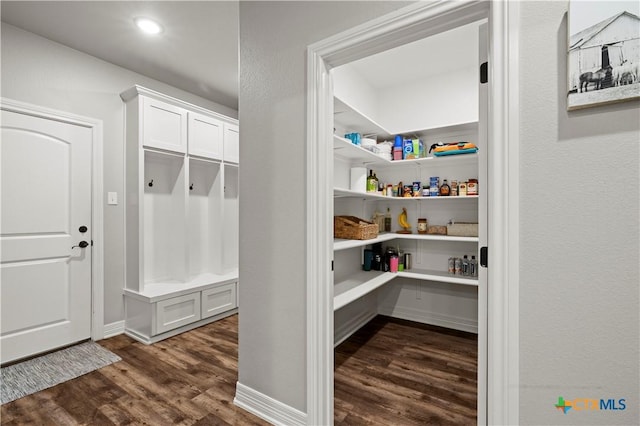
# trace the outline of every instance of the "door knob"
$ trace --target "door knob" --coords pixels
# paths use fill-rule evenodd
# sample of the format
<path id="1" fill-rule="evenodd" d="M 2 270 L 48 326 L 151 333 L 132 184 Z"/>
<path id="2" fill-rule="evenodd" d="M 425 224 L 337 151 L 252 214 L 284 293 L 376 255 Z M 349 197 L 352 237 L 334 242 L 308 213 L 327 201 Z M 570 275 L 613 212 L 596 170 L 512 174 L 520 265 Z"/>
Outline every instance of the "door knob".
<path id="1" fill-rule="evenodd" d="M 85 248 L 90 244 L 86 241 L 81 241 L 76 245 L 72 246 L 72 249 L 76 247 Z"/>

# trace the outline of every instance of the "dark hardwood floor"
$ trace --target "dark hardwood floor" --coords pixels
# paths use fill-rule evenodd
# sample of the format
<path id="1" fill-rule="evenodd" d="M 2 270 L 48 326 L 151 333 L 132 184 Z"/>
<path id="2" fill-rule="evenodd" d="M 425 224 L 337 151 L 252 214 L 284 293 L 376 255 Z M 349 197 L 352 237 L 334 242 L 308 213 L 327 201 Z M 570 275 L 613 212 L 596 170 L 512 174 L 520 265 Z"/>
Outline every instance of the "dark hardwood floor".
<path id="1" fill-rule="evenodd" d="M 233 405 L 237 376 L 237 314 L 219 321 L 179 335 L 152 345 L 144 345 L 124 335 L 117 336 L 97 342 L 121 357 L 121 361 L 54 387 L 3 405 L 1 409 L 1 424 L 12 425 L 34 424 L 45 425 L 71 425 L 80 424 L 91 425 L 132 424 L 165 425 L 177 424 L 190 425 L 269 425 L 265 421 Z"/>
<path id="2" fill-rule="evenodd" d="M 477 335 L 455 331 L 382 316 L 378 316 L 335 349 L 335 425 L 472 425 L 476 425 L 477 377 Z"/>
<path id="3" fill-rule="evenodd" d="M 119 355 L 123 360 L 83 376 L 1 406 L 0 420 L 2 425 L 76 425 L 146 424 L 151 425 L 264 425 L 268 423 L 233 405 L 237 376 L 237 315 L 151 345 L 144 345 L 122 335 L 98 342 Z M 335 425 L 386 425 L 475 424 L 476 378 L 476 336 L 384 317 L 377 317 L 336 349 L 335 390 Z"/>

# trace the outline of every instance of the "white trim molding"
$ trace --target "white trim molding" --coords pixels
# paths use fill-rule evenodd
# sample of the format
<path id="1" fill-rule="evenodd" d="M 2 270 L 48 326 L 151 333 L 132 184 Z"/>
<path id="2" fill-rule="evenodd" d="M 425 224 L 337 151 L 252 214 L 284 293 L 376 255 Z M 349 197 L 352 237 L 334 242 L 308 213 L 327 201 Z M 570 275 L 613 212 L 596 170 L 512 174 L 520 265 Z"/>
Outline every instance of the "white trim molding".
<path id="1" fill-rule="evenodd" d="M 488 373 L 487 408 L 489 424 L 519 424 L 519 214 L 519 85 L 518 50 L 519 36 L 518 27 L 520 6 L 518 2 L 491 2 L 490 30 L 490 72 L 489 144 L 488 173 L 492 188 L 489 198 L 489 234 L 488 325 Z"/>
<path id="2" fill-rule="evenodd" d="M 307 424 L 307 418 L 306 414 L 238 382 L 236 383 L 236 395 L 234 399 L 234 404 L 275 425 L 290 426 L 303 426 Z"/>
<path id="3" fill-rule="evenodd" d="M 443 1 L 419 2 L 308 46 L 307 55 L 307 174 L 306 179 L 307 209 L 307 246 L 306 259 L 307 283 L 307 425 L 333 425 L 333 293 L 331 263 L 333 259 L 333 246 L 330 238 L 333 204 L 331 183 L 332 165 L 333 92 L 329 70 L 334 67 L 481 19 L 489 19 L 489 65 L 490 75 L 488 129 L 489 138 L 488 167 L 489 207 L 488 236 L 490 259 L 488 278 L 487 325 L 487 367 L 480 370 L 479 384 L 486 393 L 486 407 L 478 407 L 478 424 L 518 424 L 518 200 L 518 71 L 517 66 L 518 2 Z"/>
<path id="4" fill-rule="evenodd" d="M 103 338 L 105 339 L 119 335 L 124 334 L 125 330 L 125 320 L 120 320 L 122 321 L 117 321 L 109 324 L 105 324 L 103 330 Z"/>
<path id="5" fill-rule="evenodd" d="M 103 121 L 75 114 L 5 98 L 0 98 L 0 103 L 3 109 L 81 126 L 92 129 L 92 241 L 92 276 L 91 291 L 92 297 L 91 336 L 92 340 L 101 340 L 104 335 L 104 281 L 103 202 Z"/>

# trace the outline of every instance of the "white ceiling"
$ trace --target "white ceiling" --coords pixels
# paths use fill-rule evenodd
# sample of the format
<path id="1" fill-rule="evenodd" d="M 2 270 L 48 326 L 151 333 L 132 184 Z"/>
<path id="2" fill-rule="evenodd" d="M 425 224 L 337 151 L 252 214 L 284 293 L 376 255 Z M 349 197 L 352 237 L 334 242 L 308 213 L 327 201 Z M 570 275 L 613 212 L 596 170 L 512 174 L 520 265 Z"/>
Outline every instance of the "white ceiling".
<path id="1" fill-rule="evenodd" d="M 478 27 L 483 21 L 478 21 L 401 46 L 348 64 L 366 81 L 375 89 L 385 89 L 414 82 L 426 80 L 432 76 L 446 74 L 458 70 L 478 67 L 478 48 L 479 38 Z"/>
<path id="2" fill-rule="evenodd" d="M 9 1 L 1 0 L 0 13 L 2 21 L 99 58 L 232 108 L 238 109 L 238 1 Z M 477 22 L 350 63 L 373 88 L 381 89 L 424 79 L 436 74 L 442 74 L 463 68 L 477 66 Z M 133 19 L 139 16 L 151 17 L 164 25 L 164 32 L 157 36 L 144 35 L 134 26 Z"/>
<path id="3" fill-rule="evenodd" d="M 112 63 L 234 109 L 238 109 L 238 1 L 50 1 L 8 1 L 2 0 L 0 4 L 0 14 L 2 21 Z M 157 36 L 144 35 L 134 26 L 133 19 L 139 16 L 152 18 L 163 24 L 164 32 Z"/>

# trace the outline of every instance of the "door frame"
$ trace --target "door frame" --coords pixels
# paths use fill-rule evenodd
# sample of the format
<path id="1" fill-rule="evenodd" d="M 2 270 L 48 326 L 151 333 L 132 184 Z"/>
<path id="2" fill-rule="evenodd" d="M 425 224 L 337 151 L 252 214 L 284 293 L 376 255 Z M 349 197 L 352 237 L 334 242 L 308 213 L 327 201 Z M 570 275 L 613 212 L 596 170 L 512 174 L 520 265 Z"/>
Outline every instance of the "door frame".
<path id="1" fill-rule="evenodd" d="M 102 120 L 92 118 L 7 98 L 0 98 L 1 109 L 9 111 L 80 126 L 92 129 L 92 193 L 91 197 L 92 221 L 91 227 L 93 244 L 92 249 L 91 270 L 91 339 L 95 341 L 104 338 L 104 279 L 103 202 L 103 124 Z"/>
<path id="2" fill-rule="evenodd" d="M 307 375 L 306 380 L 307 424 L 333 424 L 333 374 L 334 360 L 333 287 L 326 284 L 332 281 L 333 239 L 333 189 L 327 185 L 332 175 L 333 91 L 329 70 L 334 67 L 484 18 L 489 19 L 489 77 L 491 82 L 488 99 L 488 186 L 493 189 L 488 195 L 488 242 L 491 265 L 488 269 L 487 322 L 486 357 L 479 352 L 479 373 L 488 372 L 485 395 L 479 394 L 478 424 L 517 424 L 519 420 L 519 346 L 518 334 L 519 206 L 518 55 L 518 30 L 519 6 L 517 2 L 496 2 L 476 1 L 454 2 L 441 0 L 433 2 L 419 2 L 310 45 L 307 51 L 306 223 Z"/>

